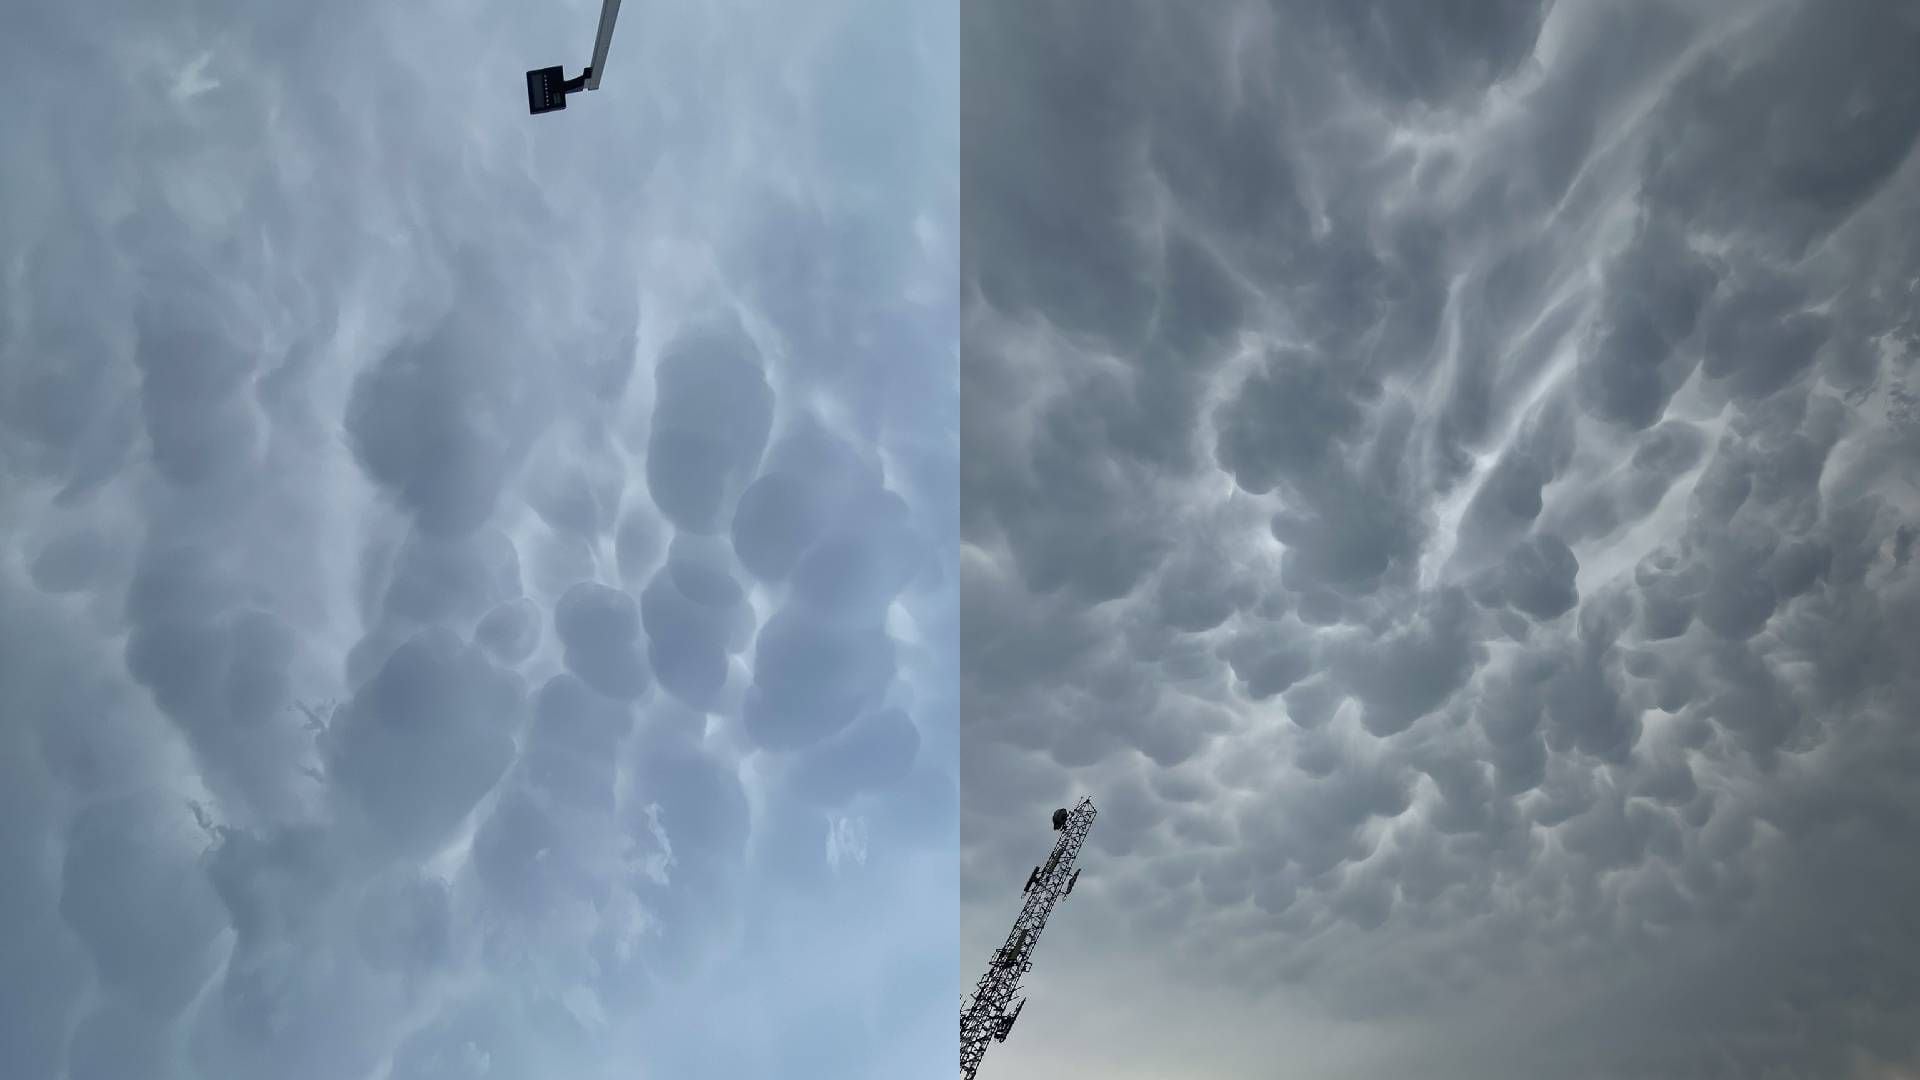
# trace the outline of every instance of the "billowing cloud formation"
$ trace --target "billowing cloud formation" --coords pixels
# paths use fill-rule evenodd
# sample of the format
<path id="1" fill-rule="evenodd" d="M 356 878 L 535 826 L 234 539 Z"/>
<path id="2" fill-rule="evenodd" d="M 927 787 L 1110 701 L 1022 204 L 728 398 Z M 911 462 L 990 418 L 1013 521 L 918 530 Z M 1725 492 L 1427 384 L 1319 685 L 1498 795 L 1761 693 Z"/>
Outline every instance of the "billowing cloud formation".
<path id="1" fill-rule="evenodd" d="M 728 514 L 764 451 L 772 420 L 773 397 L 762 372 L 758 350 L 734 316 L 719 322 L 689 328 L 667 344 L 656 365 L 654 410 L 646 454 L 648 491 L 663 515 L 679 529 L 695 534 L 714 533 Z"/>
<path id="2" fill-rule="evenodd" d="M 494 667 L 478 648 L 464 644 L 449 630 L 435 627 L 410 640 L 389 656 L 380 670 L 331 718 L 319 746 L 331 785 L 369 819 L 370 832 L 408 854 L 423 855 L 439 849 L 503 773 L 514 753 L 513 735 L 522 725 L 522 691 L 513 677 Z"/>
<path id="3" fill-rule="evenodd" d="M 965 956 L 985 962 L 1047 837 L 1046 811 L 1089 792 L 1101 808 L 1080 883 L 1040 953 L 1020 1030 L 993 1053 L 1000 1075 L 1272 1076 L 1281 1058 L 1302 1076 L 1879 1076 L 1920 1063 L 1913 831 L 1920 690 L 1906 656 L 1920 628 L 1920 582 L 1912 568 L 1920 437 L 1912 380 L 1920 258 L 1920 84 L 1905 57 L 1920 45 L 1920 14 L 1900 3 L 1388 4 L 1271 0 L 1169 12 L 1148 3 L 970 3 L 965 9 L 963 481 Z"/>
<path id="4" fill-rule="evenodd" d="M 526 116 L 519 73 L 586 54 L 597 3 L 432 11 L 28 3 L 0 34 L 1 137 L 26 167 L 0 175 L 0 247 L 9 253 L 0 377 L 0 1076 L 22 1080 L 539 1077 L 899 1077 L 950 1065 L 955 907 L 947 882 L 957 838 L 957 35 L 943 4 L 626 6 L 605 84 L 561 114 Z"/>

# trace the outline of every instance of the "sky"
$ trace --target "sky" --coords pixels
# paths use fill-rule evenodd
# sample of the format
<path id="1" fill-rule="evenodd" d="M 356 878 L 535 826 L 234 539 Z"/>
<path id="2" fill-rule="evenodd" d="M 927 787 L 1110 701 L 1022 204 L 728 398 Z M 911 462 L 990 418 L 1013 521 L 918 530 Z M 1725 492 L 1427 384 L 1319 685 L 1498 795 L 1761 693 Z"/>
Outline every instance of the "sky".
<path id="1" fill-rule="evenodd" d="M 529 118 L 520 73 L 588 59 L 597 4 L 20 0 L 0 50 L 0 844 L 0 1076 L 52 1080 L 735 1078 L 898 1080 L 952 1068 L 955 1006 L 1008 927 L 1056 806 L 1096 799 L 1082 879 L 1039 946 L 1020 1025 L 982 1074 L 1207 1080 L 1751 1078 L 1898 1080 L 1920 1075 L 1920 667 L 1920 376 L 1920 9 L 1899 0 L 1217 0 L 627 1 L 602 89 Z"/>
<path id="2" fill-rule="evenodd" d="M 599 9 L 591 0 L 325 4 L 26 0 L 8 5 L 0 61 L 0 556 L 0 1075 L 21 1080 L 684 1078 L 891 1079 L 951 1068 L 958 975 L 958 21 L 952 5 L 868 0 L 624 4 L 602 87 L 549 116 L 527 116 L 522 71 L 587 63 Z"/>
<path id="3" fill-rule="evenodd" d="M 1920 1074 L 1920 726 L 1920 564 L 1920 230 L 1920 7 L 1901 2 L 1221 0 L 969 0 L 962 11 L 961 820 L 963 976 L 976 978 L 1020 905 L 1020 882 L 1051 845 L 1047 812 L 1089 794 L 1099 808 L 1075 889 L 1040 942 L 1019 1027 L 985 1059 L 993 1080 L 1078 1076 L 1199 1080 L 1913 1077 Z"/>

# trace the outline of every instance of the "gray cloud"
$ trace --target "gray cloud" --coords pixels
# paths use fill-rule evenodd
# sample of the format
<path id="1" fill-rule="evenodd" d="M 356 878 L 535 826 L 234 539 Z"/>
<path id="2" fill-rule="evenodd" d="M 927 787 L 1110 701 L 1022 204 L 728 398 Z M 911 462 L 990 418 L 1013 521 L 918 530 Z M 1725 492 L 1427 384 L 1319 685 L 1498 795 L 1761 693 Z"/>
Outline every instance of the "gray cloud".
<path id="1" fill-rule="evenodd" d="M 537 406 L 538 383 L 514 360 L 512 335 L 504 343 L 491 340 L 512 324 L 506 286 L 474 275 L 458 285 L 462 303 L 422 339 L 405 341 L 355 379 L 345 422 L 360 463 L 431 534 L 458 536 L 477 528 L 492 513 L 506 480 L 521 459 L 532 429 L 519 414 Z"/>
<path id="2" fill-rule="evenodd" d="M 194 823 L 184 807 L 153 795 L 134 795 L 96 804 L 76 816 L 68 834 L 60 906 L 62 916 L 87 947 L 105 986 L 141 1011 L 161 1017 L 174 1017 L 188 1004 L 215 966 L 214 939 L 222 928 L 215 894 L 197 866 Z"/>
<path id="3" fill-rule="evenodd" d="M 1901 659 L 1915 613 L 1913 350 L 1915 81 L 1894 56 L 1920 43 L 1920 22 L 1899 6 L 1676 2 L 1644 5 L 1243 3 L 1173 20 L 1150 5 L 967 5 L 962 497 L 963 945 L 975 962 L 996 946 L 1053 807 L 1090 792 L 1101 807 L 1082 881 L 1040 953 L 1022 1029 L 993 1053 L 1002 1074 L 1268 1076 L 1282 1057 L 1307 1076 L 1892 1076 L 1920 1061 L 1904 897 L 1915 863 L 1895 841 L 1917 813 L 1910 786 L 1895 782 L 1920 694 Z"/>
<path id="4" fill-rule="evenodd" d="M 0 138 L 33 167 L 0 175 L 0 244 L 12 259 L 0 347 L 0 939 L 0 1074 L 10 1078 L 626 1076 L 915 1075 L 950 1038 L 956 912 L 925 884 L 956 849 L 957 669 L 957 48 L 941 5 L 625 7 L 605 85 L 562 114 L 526 117 L 518 73 L 560 59 L 582 62 L 597 5 L 485 6 L 452 21 L 365 5 L 196 9 L 101 2 L 24 5 L 0 40 L 0 86 L 23 107 L 0 118 Z M 783 1069 L 782 1040 L 817 1071 Z M 750 1032 L 712 1022 L 724 1014 L 758 1017 Z"/>
<path id="5" fill-rule="evenodd" d="M 377 835 L 410 855 L 436 850 L 499 777 L 513 756 L 513 734 L 522 723 L 523 692 L 514 676 L 494 667 L 478 649 L 463 644 L 449 632 L 434 630 L 411 639 L 390 656 L 380 671 L 331 718 L 320 748 L 332 783 L 367 817 Z"/>
<path id="6" fill-rule="evenodd" d="M 920 746 L 920 735 L 911 718 L 902 709 L 884 709 L 863 718 L 835 738 L 817 746 L 797 762 L 795 784 L 813 800 L 839 806 L 859 790 L 881 787 L 905 778 L 915 762 Z"/>
<path id="7" fill-rule="evenodd" d="M 626 592 L 585 580 L 566 590 L 554 609 L 555 634 L 564 647 L 566 668 L 600 693 L 611 698 L 629 700 L 642 695 L 650 684 L 650 676 L 642 650 L 639 605 Z"/>
<path id="8" fill-rule="evenodd" d="M 647 448 L 647 487 L 655 503 L 674 526 L 697 535 L 716 531 L 754 469 L 764 449 L 772 424 L 773 396 L 762 371 L 758 349 L 732 315 L 685 331 L 667 344 L 656 364 L 654 409 Z"/>
<path id="9" fill-rule="evenodd" d="M 884 631 L 875 626 L 837 626 L 815 618 L 806 607 L 788 607 L 771 616 L 756 641 L 754 685 L 747 704 L 746 723 L 755 740 L 771 748 L 789 749 L 810 744 L 845 727 L 866 707 L 878 701 L 894 671 L 892 648 Z"/>

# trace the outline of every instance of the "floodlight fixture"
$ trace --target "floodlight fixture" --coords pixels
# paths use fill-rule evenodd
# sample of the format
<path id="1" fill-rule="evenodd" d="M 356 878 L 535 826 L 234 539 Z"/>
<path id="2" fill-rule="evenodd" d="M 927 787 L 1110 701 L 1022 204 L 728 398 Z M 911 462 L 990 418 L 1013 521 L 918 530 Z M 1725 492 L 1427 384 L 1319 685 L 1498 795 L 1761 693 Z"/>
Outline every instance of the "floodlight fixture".
<path id="1" fill-rule="evenodd" d="M 580 75 L 570 79 L 565 77 L 563 65 L 526 71 L 526 79 L 530 115 L 535 115 L 565 109 L 567 96 L 580 90 L 597 90 L 604 72 L 620 0 L 603 0 L 591 62 Z"/>

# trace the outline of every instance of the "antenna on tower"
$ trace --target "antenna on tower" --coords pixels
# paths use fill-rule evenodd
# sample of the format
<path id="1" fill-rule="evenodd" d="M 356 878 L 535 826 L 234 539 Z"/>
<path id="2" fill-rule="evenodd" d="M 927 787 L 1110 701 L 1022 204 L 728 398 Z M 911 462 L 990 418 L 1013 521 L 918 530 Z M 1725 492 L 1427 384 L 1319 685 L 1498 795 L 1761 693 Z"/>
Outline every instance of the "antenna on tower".
<path id="1" fill-rule="evenodd" d="M 963 1006 L 961 1017 L 960 1068 L 961 1080 L 974 1080 L 989 1043 L 1005 1041 L 1026 1001 L 1012 1002 L 1024 974 L 1031 969 L 1033 951 L 1055 904 L 1070 892 L 1080 873 L 1073 865 L 1097 813 L 1089 797 L 1070 810 L 1058 809 L 1052 815 L 1052 827 L 1061 834 L 1044 866 L 1036 866 L 1026 881 L 1024 904 L 1004 945 L 997 951 L 969 1000 Z"/>

